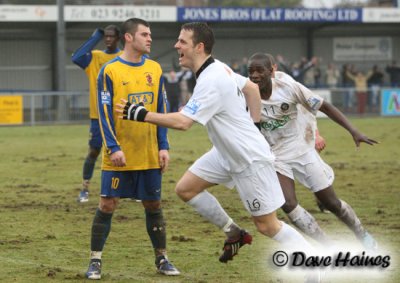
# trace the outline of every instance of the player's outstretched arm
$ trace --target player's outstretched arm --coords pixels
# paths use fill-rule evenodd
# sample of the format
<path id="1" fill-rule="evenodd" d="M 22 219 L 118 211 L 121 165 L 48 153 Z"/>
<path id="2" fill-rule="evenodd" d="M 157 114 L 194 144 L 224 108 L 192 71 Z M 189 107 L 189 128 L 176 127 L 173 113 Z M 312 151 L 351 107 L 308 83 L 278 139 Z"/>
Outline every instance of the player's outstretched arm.
<path id="1" fill-rule="evenodd" d="M 115 105 L 118 107 L 114 110 L 120 114 L 118 118 L 126 120 L 132 120 L 142 122 L 146 122 L 154 124 L 160 126 L 180 130 L 188 130 L 192 126 L 194 122 L 193 120 L 178 112 L 164 114 L 164 113 L 149 112 L 144 106 L 142 102 L 138 104 L 132 104 L 125 99 L 121 99 L 121 103 Z"/>
<path id="2" fill-rule="evenodd" d="M 324 113 L 330 118 L 337 123 L 350 132 L 357 147 L 359 147 L 360 143 L 362 142 L 366 143 L 370 145 L 377 144 L 378 142 L 374 140 L 369 138 L 358 131 L 350 122 L 341 111 L 331 104 L 325 101 L 324 101 L 321 106 L 319 110 Z"/>

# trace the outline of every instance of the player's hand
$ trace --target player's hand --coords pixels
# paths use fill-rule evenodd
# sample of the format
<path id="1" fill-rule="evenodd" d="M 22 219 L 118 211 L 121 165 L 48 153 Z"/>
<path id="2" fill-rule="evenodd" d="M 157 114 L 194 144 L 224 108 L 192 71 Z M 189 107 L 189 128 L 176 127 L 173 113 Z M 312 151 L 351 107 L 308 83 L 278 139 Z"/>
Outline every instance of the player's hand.
<path id="1" fill-rule="evenodd" d="M 379 142 L 369 138 L 366 136 L 357 131 L 352 134 L 353 138 L 354 141 L 357 147 L 359 147 L 361 142 L 367 143 L 367 144 L 371 145 L 378 144 Z"/>
<path id="2" fill-rule="evenodd" d="M 113 166 L 118 167 L 122 167 L 126 166 L 126 161 L 125 156 L 123 152 L 124 151 L 119 150 L 115 152 L 114 152 L 110 155 L 110 159 L 113 165 Z"/>
<path id="3" fill-rule="evenodd" d="M 119 116 L 120 119 L 137 121 L 144 122 L 145 116 L 146 116 L 148 112 L 144 106 L 143 101 L 138 104 L 132 104 L 126 100 L 125 99 L 121 99 L 121 104 L 116 104 L 117 107 L 115 111 L 122 114 L 122 116 Z"/>
<path id="4" fill-rule="evenodd" d="M 319 134 L 317 130 L 315 140 L 315 148 L 318 152 L 322 152 L 326 146 L 326 144 L 325 139 L 321 136 Z"/>
<path id="5" fill-rule="evenodd" d="M 160 150 L 159 153 L 159 161 L 161 169 L 161 173 L 165 173 L 168 168 L 169 164 L 169 154 L 168 150 Z"/>

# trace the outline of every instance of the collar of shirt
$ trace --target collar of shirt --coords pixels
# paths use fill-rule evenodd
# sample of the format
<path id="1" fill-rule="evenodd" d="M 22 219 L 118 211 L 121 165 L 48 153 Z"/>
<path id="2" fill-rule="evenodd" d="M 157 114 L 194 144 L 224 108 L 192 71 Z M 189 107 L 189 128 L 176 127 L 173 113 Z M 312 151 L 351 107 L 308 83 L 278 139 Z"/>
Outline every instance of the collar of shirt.
<path id="1" fill-rule="evenodd" d="M 215 62 L 214 58 L 211 55 L 203 64 L 196 73 L 196 78 L 198 78 L 200 76 L 201 72 L 205 69 L 211 64 Z"/>

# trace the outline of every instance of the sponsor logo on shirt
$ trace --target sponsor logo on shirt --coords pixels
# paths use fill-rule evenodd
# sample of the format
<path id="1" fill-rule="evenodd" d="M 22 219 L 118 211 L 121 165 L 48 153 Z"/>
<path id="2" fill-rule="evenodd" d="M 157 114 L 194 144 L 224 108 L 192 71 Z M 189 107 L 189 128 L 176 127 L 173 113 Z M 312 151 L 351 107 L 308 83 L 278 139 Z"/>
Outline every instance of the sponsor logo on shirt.
<path id="1" fill-rule="evenodd" d="M 133 104 L 137 104 L 141 102 L 143 102 L 144 105 L 151 104 L 153 103 L 154 98 L 154 94 L 151 92 L 144 92 L 140 93 L 134 93 L 128 94 L 128 101 Z"/>
<path id="2" fill-rule="evenodd" d="M 101 94 L 101 102 L 102 104 L 111 105 L 111 97 L 110 92 L 106 91 L 102 91 Z"/>
<path id="3" fill-rule="evenodd" d="M 185 111 L 193 115 L 196 114 L 199 109 L 201 105 L 201 103 L 200 103 L 194 99 L 190 99 L 184 108 Z"/>
<path id="4" fill-rule="evenodd" d="M 271 120 L 259 123 L 261 124 L 261 128 L 266 130 L 268 131 L 272 131 L 278 128 L 282 128 L 283 126 L 287 124 L 287 123 L 290 119 L 289 115 L 285 115 L 281 118 L 283 119 L 275 120 Z"/>
<path id="5" fill-rule="evenodd" d="M 307 99 L 307 102 L 311 109 L 316 110 L 318 110 L 318 106 L 320 105 L 321 101 L 319 98 L 315 97 L 311 97 Z"/>

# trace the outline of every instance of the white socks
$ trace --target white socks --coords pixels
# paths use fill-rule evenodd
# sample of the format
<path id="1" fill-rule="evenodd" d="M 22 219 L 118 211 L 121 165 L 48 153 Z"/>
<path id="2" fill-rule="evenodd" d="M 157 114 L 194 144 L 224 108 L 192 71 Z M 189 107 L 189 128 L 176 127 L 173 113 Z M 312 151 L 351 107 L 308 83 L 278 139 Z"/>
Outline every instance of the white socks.
<path id="1" fill-rule="evenodd" d="M 302 207 L 298 204 L 295 209 L 294 209 L 289 213 L 287 215 L 293 224 L 305 234 L 312 238 L 321 243 L 325 243 L 329 242 L 329 241 L 326 235 L 322 230 L 318 224 L 313 216 Z"/>
<path id="2" fill-rule="evenodd" d="M 314 249 L 299 232 L 287 224 L 281 221 L 282 226 L 279 232 L 273 237 L 271 238 L 273 239 L 280 243 L 286 248 L 288 248 L 292 250 L 298 250 L 303 251 L 307 253 L 313 253 Z"/>
<path id="3" fill-rule="evenodd" d="M 216 198 L 206 190 L 197 195 L 187 202 L 187 204 L 191 205 L 198 213 L 209 221 L 217 226 L 221 229 L 229 229 L 229 227 L 233 222 L 224 210 Z"/>
<path id="4" fill-rule="evenodd" d="M 341 202 L 341 209 L 339 215 L 336 216 L 347 225 L 356 235 L 359 238 L 363 236 L 365 232 L 365 230 L 356 214 L 349 204 L 348 204 L 342 200 L 340 200 Z"/>

